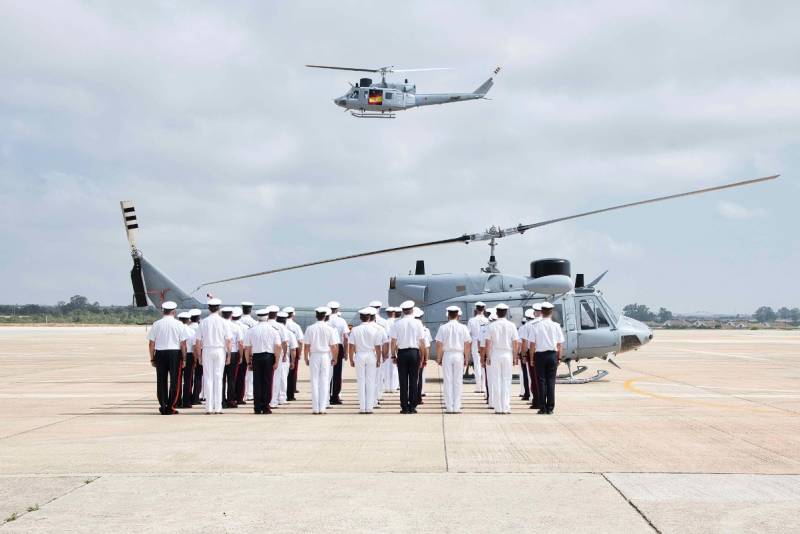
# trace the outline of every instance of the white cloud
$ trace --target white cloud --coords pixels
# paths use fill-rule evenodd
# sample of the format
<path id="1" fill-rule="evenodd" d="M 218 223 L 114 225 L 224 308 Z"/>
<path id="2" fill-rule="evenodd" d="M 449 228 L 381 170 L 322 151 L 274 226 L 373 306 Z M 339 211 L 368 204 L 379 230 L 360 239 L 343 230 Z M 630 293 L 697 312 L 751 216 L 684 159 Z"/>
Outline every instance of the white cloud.
<path id="1" fill-rule="evenodd" d="M 763 209 L 759 208 L 749 208 L 733 202 L 727 201 L 721 201 L 717 203 L 717 212 L 724 218 L 735 220 L 742 220 L 751 219 L 755 217 L 763 216 L 765 213 Z"/>

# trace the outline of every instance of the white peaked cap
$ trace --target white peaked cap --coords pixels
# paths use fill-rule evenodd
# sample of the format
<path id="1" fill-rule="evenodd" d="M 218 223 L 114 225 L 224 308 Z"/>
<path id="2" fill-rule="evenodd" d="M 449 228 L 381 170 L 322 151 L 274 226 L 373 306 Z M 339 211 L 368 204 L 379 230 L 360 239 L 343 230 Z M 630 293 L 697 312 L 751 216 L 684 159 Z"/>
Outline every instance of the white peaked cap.
<path id="1" fill-rule="evenodd" d="M 408 300 L 403 302 L 400 306 L 401 310 L 405 310 L 415 308 L 415 304 L 413 300 Z"/>
<path id="2" fill-rule="evenodd" d="M 177 308 L 177 304 L 173 301 L 166 301 L 162 303 L 161 308 L 164 310 L 173 310 Z"/>
<path id="3" fill-rule="evenodd" d="M 497 320 L 498 318 L 496 312 L 497 311 L 491 311 L 489 317 L 490 321 Z"/>
<path id="4" fill-rule="evenodd" d="M 241 317 L 243 313 L 243 311 L 241 307 L 234 307 L 233 310 L 233 317 Z"/>
<path id="5" fill-rule="evenodd" d="M 210 298 L 209 300 L 208 298 L 207 304 L 210 306 L 220 306 L 222 303 L 221 299 L 217 298 Z"/>
<path id="6" fill-rule="evenodd" d="M 277 317 L 282 318 L 288 318 L 288 313 L 284 312 L 278 312 Z"/>
<path id="7" fill-rule="evenodd" d="M 221 308 L 221 310 L 220 311 L 224 313 L 231 312 L 231 313 L 233 312 L 233 308 L 229 306 L 228 306 Z"/>
<path id="8" fill-rule="evenodd" d="M 295 308 L 290 306 L 286 306 L 288 307 L 284 307 L 282 311 L 287 313 L 288 314 L 296 313 L 295 312 Z"/>
<path id="9" fill-rule="evenodd" d="M 458 306 L 453 305 L 446 308 L 446 311 L 449 312 L 457 312 L 461 310 L 462 309 Z"/>
<path id="10" fill-rule="evenodd" d="M 541 308 L 544 309 L 552 309 L 555 307 L 552 303 L 548 302 L 544 302 L 541 304 Z"/>
<path id="11" fill-rule="evenodd" d="M 532 309 L 535 311 L 541 311 L 542 307 L 541 303 L 534 303 L 536 304 L 532 305 Z"/>
<path id="12" fill-rule="evenodd" d="M 340 303 L 337 301 L 330 301 L 329 303 L 328 301 L 327 307 L 332 309 L 336 309 L 340 308 Z"/>
<path id="13" fill-rule="evenodd" d="M 413 313 L 413 314 L 415 318 L 419 318 L 423 316 L 424 315 L 424 311 L 421 309 L 417 307 L 415 307 Z"/>
<path id="14" fill-rule="evenodd" d="M 508 310 L 509 308 L 505 303 L 501 303 L 497 305 L 495 309 L 498 310 Z"/>
<path id="15" fill-rule="evenodd" d="M 459 316 L 462 315 L 462 311 L 460 307 L 458 307 L 458 314 Z"/>
<path id="16" fill-rule="evenodd" d="M 239 304 L 244 307 L 251 307 L 255 304 L 253 302 L 247 301 L 243 301 Z"/>
<path id="17" fill-rule="evenodd" d="M 365 307 L 365 308 L 360 309 L 358 313 L 361 315 L 373 315 L 371 314 L 375 311 L 374 308 L 369 307 Z"/>
<path id="18" fill-rule="evenodd" d="M 486 306 L 484 302 L 480 301 L 476 303 L 475 303 L 474 307 L 476 308 L 480 307 L 484 307 Z"/>
<path id="19" fill-rule="evenodd" d="M 317 307 L 315 310 L 316 313 L 326 313 L 328 309 L 325 307 L 324 307 L 320 306 L 322 307 Z"/>
<path id="20" fill-rule="evenodd" d="M 192 316 L 188 313 L 190 312 L 182 312 L 177 315 L 178 320 L 179 319 L 188 319 Z"/>
<path id="21" fill-rule="evenodd" d="M 265 308 L 263 308 L 256 311 L 256 313 L 257 316 L 264 316 L 268 315 L 269 311 Z"/>
<path id="22" fill-rule="evenodd" d="M 533 319 L 534 317 L 534 310 L 532 309 L 528 309 L 524 311 L 524 316 L 529 319 Z"/>
<path id="23" fill-rule="evenodd" d="M 382 307 L 382 302 L 377 300 L 374 300 L 369 303 L 369 307 L 378 308 Z"/>
<path id="24" fill-rule="evenodd" d="M 370 310 L 369 313 L 369 315 L 373 316 L 377 316 L 378 312 L 377 308 L 369 307 L 366 309 Z"/>
<path id="25" fill-rule="evenodd" d="M 325 306 L 324 308 L 323 306 L 324 313 L 329 316 L 330 315 L 332 314 L 332 311 L 330 307 Z"/>
<path id="26" fill-rule="evenodd" d="M 191 309 L 189 312 L 191 317 L 203 315 L 200 309 Z"/>
<path id="27" fill-rule="evenodd" d="M 280 311 L 280 308 L 276 305 L 269 305 L 271 306 L 267 306 L 266 310 L 267 308 L 268 313 L 276 313 Z"/>

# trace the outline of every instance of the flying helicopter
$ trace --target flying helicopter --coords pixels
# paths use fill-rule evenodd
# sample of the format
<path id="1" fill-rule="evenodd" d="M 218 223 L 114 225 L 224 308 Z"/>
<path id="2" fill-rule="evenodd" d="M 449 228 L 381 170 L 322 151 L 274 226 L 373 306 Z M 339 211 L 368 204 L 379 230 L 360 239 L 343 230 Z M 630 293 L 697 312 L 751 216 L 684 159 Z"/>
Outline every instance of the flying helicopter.
<path id="1" fill-rule="evenodd" d="M 423 106 L 436 105 L 473 100 L 484 99 L 494 83 L 492 78 L 500 72 L 500 66 L 494 69 L 492 76 L 471 93 L 451 93 L 417 94 L 415 85 L 405 79 L 403 83 L 386 82 L 386 74 L 445 70 L 449 68 L 432 68 L 398 69 L 393 66 L 387 66 L 376 68 L 343 67 L 319 65 L 305 65 L 310 68 L 350 71 L 380 74 L 382 81 L 374 83 L 372 79 L 364 77 L 355 83 L 350 83 L 352 89 L 340 97 L 333 99 L 336 105 L 350 111 L 351 115 L 358 118 L 376 118 L 389 119 L 397 117 L 395 112 Z"/>
<path id="2" fill-rule="evenodd" d="M 596 381 L 606 376 L 608 371 L 599 369 L 594 376 L 576 377 L 588 368 L 577 364 L 584 359 L 600 358 L 618 367 L 613 356 L 638 349 L 653 339 L 652 331 L 643 323 L 615 312 L 597 287 L 605 272 L 586 285 L 583 273 L 572 279 L 570 261 L 558 258 L 539 259 L 531 263 L 529 276 L 508 275 L 500 272 L 495 253 L 497 240 L 556 223 L 627 208 L 733 188 L 752 185 L 776 179 L 779 174 L 622 204 L 542 221 L 505 228 L 492 226 L 484 231 L 443 239 L 364 252 L 206 282 L 197 287 L 192 293 L 208 286 L 375 255 L 442 245 L 488 241 L 490 252 L 488 264 L 477 273 L 426 274 L 424 260 L 417 261 L 414 271 L 406 275 L 396 275 L 389 278 L 388 303 L 395 306 L 408 299 L 413 300 L 425 311 L 424 320 L 434 336 L 438 328 L 445 320 L 445 309 L 453 304 L 461 307 L 463 316 L 469 318 L 476 302 L 483 301 L 489 307 L 504 301 L 510 308 L 508 317 L 519 326 L 526 310 L 538 302 L 549 301 L 555 305 L 555 320 L 562 325 L 565 335 L 565 345 L 562 358 L 567 367 L 567 373 L 559 376 L 559 382 L 584 383 Z M 157 306 L 166 300 L 174 300 L 183 309 L 204 307 L 197 299 L 184 291 L 146 259 L 136 245 L 138 222 L 132 202 L 123 200 L 121 207 L 133 261 L 131 273 L 135 306 L 145 307 L 148 301 Z M 297 308 L 297 321 L 304 327 L 313 322 L 313 307 Z M 355 317 L 355 309 L 342 309 L 350 323 Z"/>

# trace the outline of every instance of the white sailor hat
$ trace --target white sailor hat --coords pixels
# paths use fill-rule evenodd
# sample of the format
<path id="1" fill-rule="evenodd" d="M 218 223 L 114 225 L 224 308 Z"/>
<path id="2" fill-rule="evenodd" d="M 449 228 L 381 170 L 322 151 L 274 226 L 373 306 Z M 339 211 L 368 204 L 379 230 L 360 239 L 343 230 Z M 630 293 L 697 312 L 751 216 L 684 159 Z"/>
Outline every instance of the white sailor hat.
<path id="1" fill-rule="evenodd" d="M 243 313 L 243 311 L 241 307 L 234 307 L 232 316 L 235 317 L 241 317 Z"/>
<path id="2" fill-rule="evenodd" d="M 287 312 L 285 313 L 289 314 L 295 313 L 295 308 L 290 306 L 286 306 L 288 307 L 284 307 L 282 311 Z"/>
<path id="3" fill-rule="evenodd" d="M 191 309 L 189 312 L 190 316 L 193 317 L 202 315 L 202 313 L 200 309 Z"/>
<path id="4" fill-rule="evenodd" d="M 283 312 L 278 312 L 277 317 L 282 318 L 288 318 L 288 313 L 281 311 Z"/>
<path id="5" fill-rule="evenodd" d="M 372 307 L 368 307 L 367 309 L 369 310 L 369 315 L 373 316 L 377 316 L 378 315 L 378 311 L 376 308 Z"/>
<path id="6" fill-rule="evenodd" d="M 336 309 L 340 308 L 340 303 L 337 301 L 330 301 L 329 303 L 328 301 L 327 307 L 332 309 Z"/>
<path id="7" fill-rule="evenodd" d="M 365 308 L 360 309 L 358 313 L 361 315 L 372 315 L 372 312 L 376 311 L 374 309 L 374 308 L 369 307 L 365 307 Z"/>
<path id="8" fill-rule="evenodd" d="M 243 301 L 240 303 L 242 307 L 251 307 L 255 304 L 253 302 L 247 301 Z"/>
<path id="9" fill-rule="evenodd" d="M 190 319 L 191 316 L 190 316 L 189 312 L 182 312 L 177 315 L 178 320 L 179 319 Z"/>
<path id="10" fill-rule="evenodd" d="M 222 303 L 221 299 L 213 297 L 209 299 L 208 298 L 207 305 L 212 306 L 220 306 Z"/>
<path id="11" fill-rule="evenodd" d="M 496 312 L 497 311 L 491 311 L 489 316 L 489 320 L 492 321 L 494 321 L 498 319 Z"/>
<path id="12" fill-rule="evenodd" d="M 382 306 L 382 302 L 377 300 L 374 300 L 369 303 L 369 307 L 377 308 L 381 308 Z"/>
<path id="13" fill-rule="evenodd" d="M 256 310 L 256 315 L 260 317 L 267 316 L 269 312 L 268 311 L 266 308 L 261 308 L 263 309 Z"/>
<path id="14" fill-rule="evenodd" d="M 462 309 L 458 306 L 452 305 L 453 306 L 448 306 L 446 309 L 447 312 L 458 312 Z"/>
<path id="15" fill-rule="evenodd" d="M 536 303 L 532 305 L 532 309 L 535 311 L 541 311 L 542 307 L 542 304 L 540 303 Z"/>
<path id="16" fill-rule="evenodd" d="M 161 307 L 163 310 L 167 310 L 167 311 L 176 309 L 177 308 L 177 304 L 173 301 L 166 301 L 162 303 Z"/>
<path id="17" fill-rule="evenodd" d="M 478 302 L 476 302 L 474 306 L 475 308 L 484 307 L 484 309 L 486 305 L 484 302 L 480 301 Z"/>
<path id="18" fill-rule="evenodd" d="M 541 308 L 544 309 L 552 309 L 555 307 L 552 303 L 548 302 L 544 302 L 541 304 Z"/>
<path id="19" fill-rule="evenodd" d="M 497 305 L 496 305 L 495 309 L 498 310 L 507 310 L 510 308 L 505 303 L 501 303 Z"/>
<path id="20" fill-rule="evenodd" d="M 233 308 L 229 306 L 228 306 L 221 308 L 221 310 L 220 311 L 224 313 L 231 313 L 233 312 Z"/>
<path id="21" fill-rule="evenodd" d="M 269 305 L 271 306 L 267 306 L 266 310 L 267 308 L 268 313 L 276 313 L 280 311 L 280 308 L 276 305 Z"/>
<path id="22" fill-rule="evenodd" d="M 458 308 L 458 315 L 461 316 L 462 314 L 462 310 L 459 306 Z"/>
<path id="23" fill-rule="evenodd" d="M 535 311 L 531 308 L 528 309 L 524 311 L 524 317 L 528 319 L 532 319 L 535 317 L 534 312 Z"/>
<path id="24" fill-rule="evenodd" d="M 403 302 L 400 306 L 401 310 L 405 310 L 414 308 L 415 304 L 413 300 L 408 300 Z"/>
<path id="25" fill-rule="evenodd" d="M 315 310 L 316 313 L 326 313 L 328 309 L 326 307 L 322 306 L 318 307 Z"/>
<path id="26" fill-rule="evenodd" d="M 415 307 L 414 306 L 413 315 L 415 318 L 419 318 L 423 316 L 424 315 L 424 311 L 421 309 L 417 307 Z"/>
<path id="27" fill-rule="evenodd" d="M 332 311 L 330 307 L 326 306 L 324 308 L 323 306 L 324 312 L 327 316 L 328 316 L 332 314 Z"/>

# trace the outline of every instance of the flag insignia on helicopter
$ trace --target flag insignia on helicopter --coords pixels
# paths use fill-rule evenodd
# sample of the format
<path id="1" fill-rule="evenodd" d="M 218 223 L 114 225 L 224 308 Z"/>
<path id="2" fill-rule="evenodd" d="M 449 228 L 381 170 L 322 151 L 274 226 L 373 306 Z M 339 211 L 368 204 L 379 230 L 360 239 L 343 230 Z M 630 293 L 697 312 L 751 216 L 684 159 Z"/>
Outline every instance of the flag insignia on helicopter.
<path id="1" fill-rule="evenodd" d="M 368 104 L 371 105 L 381 105 L 383 102 L 383 91 L 378 89 L 369 89 Z"/>

